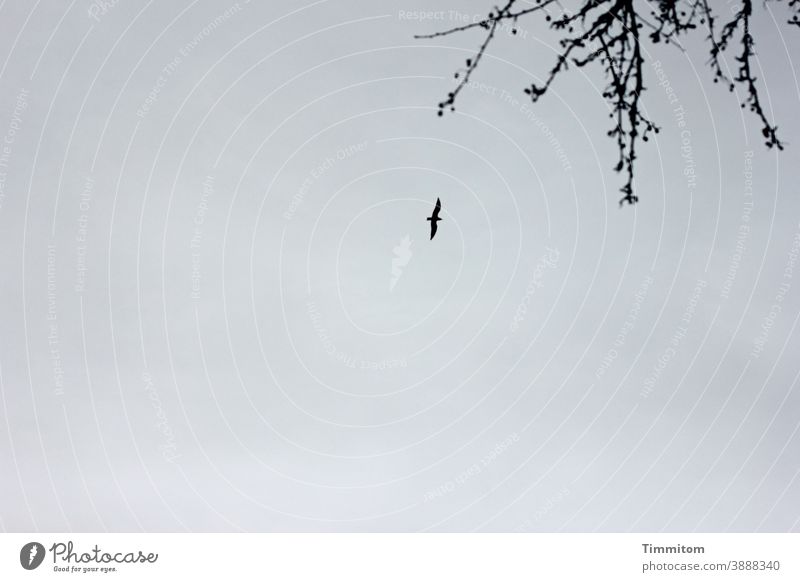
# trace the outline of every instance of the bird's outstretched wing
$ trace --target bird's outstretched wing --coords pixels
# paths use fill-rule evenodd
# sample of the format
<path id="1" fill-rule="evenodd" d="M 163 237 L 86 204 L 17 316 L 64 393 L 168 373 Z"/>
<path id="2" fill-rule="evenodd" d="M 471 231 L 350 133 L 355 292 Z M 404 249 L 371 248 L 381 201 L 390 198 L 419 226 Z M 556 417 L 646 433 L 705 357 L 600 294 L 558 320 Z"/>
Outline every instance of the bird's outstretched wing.
<path id="1" fill-rule="evenodd" d="M 442 208 L 442 201 L 437 198 L 436 201 L 436 205 L 433 210 L 433 214 L 430 215 L 427 219 L 431 224 L 431 241 L 433 238 L 436 233 L 437 224 L 435 224 L 441 220 L 439 217 L 439 212 Z"/>
<path id="2" fill-rule="evenodd" d="M 433 212 L 431 216 L 426 219 L 431 223 L 431 241 L 435 235 L 437 231 L 437 223 L 441 220 L 438 216 L 441 209 L 441 203 L 439 198 L 437 198 L 436 204 Z"/>

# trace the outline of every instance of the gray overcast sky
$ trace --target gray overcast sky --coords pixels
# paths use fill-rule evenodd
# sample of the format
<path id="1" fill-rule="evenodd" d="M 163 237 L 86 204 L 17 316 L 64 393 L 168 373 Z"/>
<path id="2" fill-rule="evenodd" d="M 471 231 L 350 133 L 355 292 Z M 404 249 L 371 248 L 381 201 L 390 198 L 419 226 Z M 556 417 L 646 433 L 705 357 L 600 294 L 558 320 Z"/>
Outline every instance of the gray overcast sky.
<path id="1" fill-rule="evenodd" d="M 71 2 L 8 2 L 0 6 L 0 230 L 2 283 L 0 313 L 0 455 L 0 527 L 9 531 L 475 531 L 796 531 L 800 529 L 799 336 L 800 171 L 797 63 L 799 32 L 786 26 L 782 4 L 759 5 L 754 25 L 763 100 L 788 146 L 780 155 L 763 147 L 759 125 L 731 93 L 711 82 L 702 31 L 685 40 L 685 49 L 648 45 L 646 108 L 663 131 L 638 151 L 636 190 L 641 204 L 621 209 L 601 70 L 573 70 L 533 107 L 521 90 L 549 71 L 557 40 L 537 17 L 520 21 L 516 37 L 502 30 L 454 113 L 436 118 L 436 105 L 454 85 L 453 74 L 481 43 L 478 31 L 427 41 L 412 36 L 456 25 L 492 8 L 484 1 L 151 2 Z M 438 196 L 443 206 L 438 234 L 431 242 L 426 221 Z"/>

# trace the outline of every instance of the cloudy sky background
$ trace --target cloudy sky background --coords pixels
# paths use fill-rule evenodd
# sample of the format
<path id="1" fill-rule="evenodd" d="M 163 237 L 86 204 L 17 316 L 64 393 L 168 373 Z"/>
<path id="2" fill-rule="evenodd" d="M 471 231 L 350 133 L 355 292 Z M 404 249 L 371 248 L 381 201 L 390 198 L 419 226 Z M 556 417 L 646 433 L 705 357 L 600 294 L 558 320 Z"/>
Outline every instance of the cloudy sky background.
<path id="1" fill-rule="evenodd" d="M 0 3 L 0 137 L 4 142 L 0 197 L 0 417 L 0 527 L 8 531 L 792 531 L 800 530 L 800 405 L 798 348 L 800 215 L 797 63 L 800 40 L 778 2 L 758 9 L 754 25 L 762 100 L 788 146 L 781 155 L 764 148 L 757 119 L 739 107 L 738 96 L 711 82 L 702 32 L 684 40 L 684 49 L 648 45 L 646 111 L 663 130 L 638 152 L 636 190 L 641 204 L 622 209 L 601 70 L 573 70 L 533 107 L 521 90 L 550 70 L 557 39 L 537 17 L 520 21 L 516 37 L 502 30 L 454 112 L 437 119 L 435 106 L 454 86 L 453 74 L 481 43 L 478 31 L 427 41 L 412 37 L 462 23 L 492 8 L 484 1 L 249 3 L 120 1 L 113 5 L 76 0 Z M 439 196 L 443 220 L 432 242 L 425 219 Z M 414 18 L 415 11 L 435 12 L 439 20 Z"/>

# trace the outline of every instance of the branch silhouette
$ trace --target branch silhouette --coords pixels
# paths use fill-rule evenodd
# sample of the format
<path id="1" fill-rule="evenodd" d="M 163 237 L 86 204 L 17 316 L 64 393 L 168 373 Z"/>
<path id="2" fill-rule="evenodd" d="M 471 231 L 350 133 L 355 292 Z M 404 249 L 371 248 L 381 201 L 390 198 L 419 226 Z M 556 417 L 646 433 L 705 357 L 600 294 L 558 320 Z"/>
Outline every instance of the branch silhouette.
<path id="1" fill-rule="evenodd" d="M 606 135 L 615 140 L 619 154 L 614 170 L 625 175 L 620 206 L 639 202 L 634 192 L 634 175 L 638 144 L 649 140 L 651 133 L 659 133 L 659 127 L 642 113 L 642 95 L 646 88 L 643 69 L 642 40 L 646 38 L 653 43 L 665 43 L 680 47 L 678 37 L 701 27 L 706 28 L 710 57 L 709 61 L 715 83 L 722 82 L 732 91 L 739 85 L 746 93 L 740 106 L 749 108 L 759 120 L 766 147 L 783 150 L 785 144 L 778 138 L 777 127 L 770 121 L 763 108 L 753 67 L 755 41 L 750 31 L 754 0 L 742 0 L 727 21 L 718 15 L 707 0 L 585 0 L 576 13 L 564 10 L 558 0 L 536 0 L 533 6 L 518 8 L 518 0 L 507 0 L 503 6 L 497 6 L 482 20 L 430 34 L 416 35 L 415 38 L 438 38 L 477 28 L 486 30 L 485 38 L 473 57 L 466 59 L 465 67 L 456 72 L 457 85 L 438 106 L 438 115 L 442 116 L 447 109 L 454 111 L 456 99 L 469 82 L 501 25 L 511 25 L 511 33 L 516 34 L 519 19 L 543 14 L 551 29 L 563 34 L 559 42 L 559 51 L 554 64 L 541 84 L 534 83 L 523 90 L 534 103 L 544 96 L 558 77 L 572 65 L 579 67 L 598 64 L 603 68 L 608 82 L 602 93 L 611 108 L 609 115 L 613 122 Z M 786 5 L 789 12 L 787 24 L 800 27 L 800 0 L 763 0 Z M 732 52 L 737 69 L 732 78 L 724 72 L 723 56 Z"/>

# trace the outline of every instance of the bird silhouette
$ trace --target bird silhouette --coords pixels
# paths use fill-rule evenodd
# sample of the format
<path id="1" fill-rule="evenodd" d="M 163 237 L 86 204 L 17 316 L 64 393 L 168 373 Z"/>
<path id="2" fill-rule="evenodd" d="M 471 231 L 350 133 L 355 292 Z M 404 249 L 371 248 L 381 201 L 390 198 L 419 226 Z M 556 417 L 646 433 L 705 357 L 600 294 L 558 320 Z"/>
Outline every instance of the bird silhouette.
<path id="1" fill-rule="evenodd" d="M 433 239 L 437 231 L 437 222 L 441 220 L 438 216 L 441 209 L 441 203 L 439 198 L 437 198 L 436 204 L 433 212 L 431 216 L 425 219 L 431 223 L 431 232 L 430 239 Z"/>

